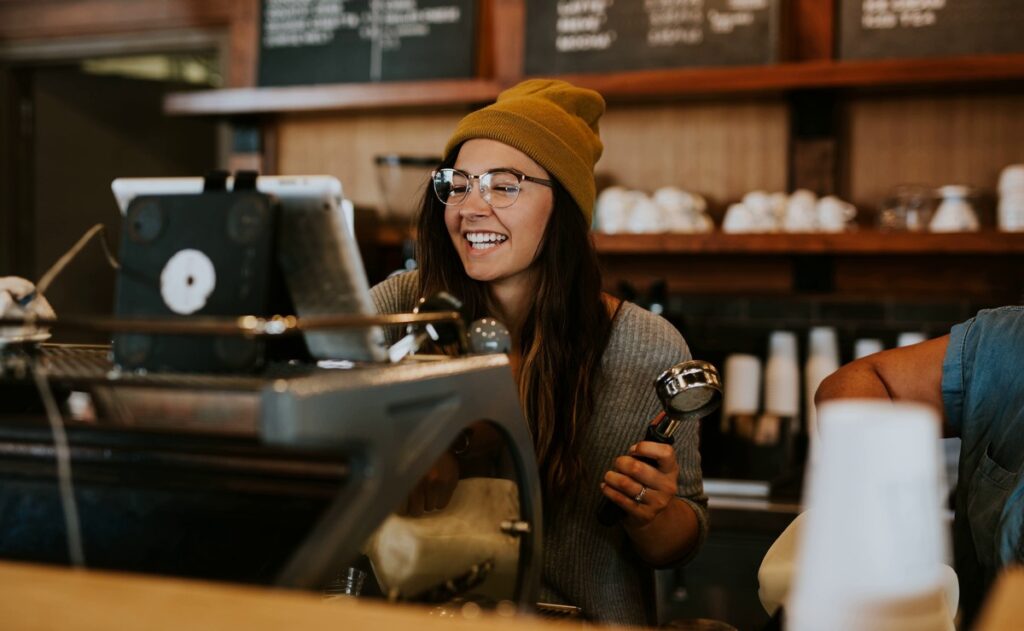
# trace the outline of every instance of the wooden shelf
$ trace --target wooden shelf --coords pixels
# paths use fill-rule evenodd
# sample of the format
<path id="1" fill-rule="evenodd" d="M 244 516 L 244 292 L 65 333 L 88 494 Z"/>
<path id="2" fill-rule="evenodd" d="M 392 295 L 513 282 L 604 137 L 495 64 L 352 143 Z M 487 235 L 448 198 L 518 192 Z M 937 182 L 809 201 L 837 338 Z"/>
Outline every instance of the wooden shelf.
<path id="1" fill-rule="evenodd" d="M 603 255 L 684 255 L 689 254 L 764 255 L 838 254 L 843 255 L 924 255 L 947 254 L 996 255 L 1024 255 L 1024 233 L 985 232 L 948 234 L 920 233 L 887 233 L 866 230 L 839 234 L 729 234 L 718 232 L 707 234 L 609 234 L 594 232 L 593 237 L 598 252 Z M 371 242 L 380 247 L 399 247 L 410 237 L 409 231 L 393 224 L 380 224 Z"/>
<path id="2" fill-rule="evenodd" d="M 953 234 L 909 233 L 884 233 L 872 231 L 835 234 L 728 234 L 717 232 L 705 235 L 677 234 L 614 234 L 593 233 L 598 252 L 604 255 L 674 255 L 697 254 L 763 255 L 835 254 L 840 255 L 924 255 L 947 254 L 996 255 L 1024 255 L 1024 233 L 985 232 Z"/>
<path id="3" fill-rule="evenodd" d="M 164 112 L 170 115 L 218 115 L 313 111 L 328 111 L 473 104 L 494 101 L 501 89 L 498 82 L 490 80 L 467 79 L 463 80 L 447 80 L 276 87 L 226 89 L 173 93 L 164 99 Z"/>
<path id="4" fill-rule="evenodd" d="M 1024 79 L 1024 54 L 1009 55 L 984 55 L 942 58 L 896 59 L 853 61 L 839 61 L 831 60 L 742 67 L 666 69 L 623 73 L 570 75 L 562 77 L 576 84 L 594 89 L 611 99 L 631 99 L 639 97 L 712 95 L 745 92 L 768 92 L 820 88 L 855 88 L 976 82 L 1015 79 Z"/>
<path id="5" fill-rule="evenodd" d="M 872 87 L 959 83 L 1024 79 L 1024 54 L 1010 55 L 985 55 L 945 58 L 899 59 L 859 61 L 815 61 L 756 66 L 710 68 L 685 68 L 598 74 L 565 75 L 561 77 L 578 85 L 593 88 L 612 100 L 660 97 L 679 97 L 739 93 L 765 93 L 799 89 Z M 448 80 L 229 89 L 174 93 L 165 98 L 164 111 L 172 115 L 253 114 L 257 113 L 398 108 L 482 103 L 494 100 L 504 85 L 495 79 Z"/>

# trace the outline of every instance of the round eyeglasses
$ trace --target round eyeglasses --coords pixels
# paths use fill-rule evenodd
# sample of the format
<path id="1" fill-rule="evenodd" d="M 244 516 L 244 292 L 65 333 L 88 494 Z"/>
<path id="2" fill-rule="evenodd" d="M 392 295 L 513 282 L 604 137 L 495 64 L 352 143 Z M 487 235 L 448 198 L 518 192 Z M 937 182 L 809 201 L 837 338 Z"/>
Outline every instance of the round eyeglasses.
<path id="1" fill-rule="evenodd" d="M 446 205 L 460 205 L 467 199 L 472 189 L 472 181 L 477 180 L 481 197 L 487 204 L 496 209 L 507 208 L 515 202 L 519 195 L 522 183 L 526 181 L 552 187 L 554 181 L 530 176 L 516 170 L 504 168 L 491 170 L 479 175 L 471 175 L 457 169 L 444 168 L 436 170 L 432 173 L 433 189 L 439 200 Z"/>

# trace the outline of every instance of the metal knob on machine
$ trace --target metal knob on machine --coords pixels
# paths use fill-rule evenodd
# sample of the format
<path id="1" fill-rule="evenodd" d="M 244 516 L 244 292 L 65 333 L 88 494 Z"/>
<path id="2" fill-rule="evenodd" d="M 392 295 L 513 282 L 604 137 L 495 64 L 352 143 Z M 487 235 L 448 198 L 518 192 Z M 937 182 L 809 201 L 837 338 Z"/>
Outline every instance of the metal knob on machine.
<path id="1" fill-rule="evenodd" d="M 509 353 L 511 349 L 511 338 L 508 328 L 501 322 L 493 318 L 481 318 L 471 323 L 469 329 L 470 350 L 476 354 L 490 354 Z"/>

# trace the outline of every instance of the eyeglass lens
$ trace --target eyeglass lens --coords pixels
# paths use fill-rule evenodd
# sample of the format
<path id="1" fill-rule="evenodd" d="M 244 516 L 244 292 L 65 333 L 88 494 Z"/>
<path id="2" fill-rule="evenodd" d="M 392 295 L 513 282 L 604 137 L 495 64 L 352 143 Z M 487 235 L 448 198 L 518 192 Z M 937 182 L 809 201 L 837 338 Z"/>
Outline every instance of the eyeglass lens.
<path id="1" fill-rule="evenodd" d="M 435 193 L 442 202 L 448 205 L 456 205 L 462 203 L 469 196 L 472 186 L 471 179 L 478 179 L 481 197 L 487 203 L 495 208 L 504 208 L 510 206 L 517 199 L 520 188 L 520 179 L 516 174 L 508 171 L 490 171 L 474 178 L 454 169 L 440 169 L 435 174 L 433 181 Z"/>

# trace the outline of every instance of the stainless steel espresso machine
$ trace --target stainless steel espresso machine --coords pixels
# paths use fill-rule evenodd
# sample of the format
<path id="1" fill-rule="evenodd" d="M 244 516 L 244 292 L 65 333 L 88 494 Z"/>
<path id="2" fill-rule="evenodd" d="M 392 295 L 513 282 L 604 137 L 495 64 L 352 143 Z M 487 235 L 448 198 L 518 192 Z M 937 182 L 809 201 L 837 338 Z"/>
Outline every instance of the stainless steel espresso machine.
<path id="1" fill-rule="evenodd" d="M 511 566 L 482 552 L 479 558 L 458 559 L 464 566 L 425 570 L 439 585 L 419 584 L 415 593 L 398 592 L 395 585 L 380 585 L 381 594 L 413 600 L 448 581 L 487 567 L 488 574 L 450 597 L 467 598 L 488 581 L 509 587 L 501 596 L 485 589 L 489 599 L 512 601 L 523 606 L 536 602 L 541 534 L 540 495 L 532 446 L 505 355 L 482 355 L 334 369 L 283 365 L 262 375 L 139 374 L 116 371 L 109 359 L 109 348 L 45 345 L 36 348 L 6 349 L 2 364 L 3 401 L 0 411 L 0 558 L 63 563 L 68 561 L 56 472 L 54 438 L 30 371 L 41 371 L 58 404 L 68 439 L 69 460 L 86 566 L 320 589 L 368 555 L 367 544 L 386 522 L 410 522 L 398 534 L 416 537 L 417 521 L 393 515 L 426 471 L 473 423 L 486 422 L 501 438 L 501 445 L 471 472 L 474 478 L 503 483 L 499 490 L 510 497 L 474 537 L 494 540 L 496 555 L 515 551 Z M 95 409 L 76 414 L 74 401 L 89 396 Z M 430 550 L 430 532 L 417 548 Z"/>
<path id="2" fill-rule="evenodd" d="M 353 276 L 354 240 L 341 229 L 320 197 L 304 205 L 300 195 L 261 197 L 250 190 L 242 194 L 142 196 L 127 207 L 120 259 L 118 312 L 115 318 L 78 318 L 63 313 L 56 321 L 0 321 L 0 558 L 241 582 L 432 603 L 465 601 L 530 609 L 536 601 L 540 573 L 541 499 L 533 448 L 506 355 L 415 355 L 400 361 L 327 361 L 314 355 L 333 344 L 332 333 L 398 326 L 435 333 L 445 327 L 456 331 L 463 352 L 468 335 L 459 314 L 445 311 L 378 316 L 365 312 L 368 299 L 360 262 Z M 416 518 L 400 514 L 408 496 L 440 457 L 458 451 L 467 429 L 482 428 L 495 439 L 483 453 L 460 455 L 460 477 L 447 509 Z M 238 312 L 237 292 L 273 280 L 279 263 L 292 294 L 294 311 Z M 114 346 L 46 344 L 42 333 L 80 328 L 110 333 Z M 324 263 L 306 251 L 334 229 L 339 240 L 324 247 L 343 252 Z M 318 304 L 321 296 L 355 292 L 363 309 Z M 303 339 L 313 355 L 298 358 L 274 351 L 277 343 Z M 370 336 L 360 334 L 339 343 L 365 347 Z M 195 207 L 204 227 L 180 222 Z M 341 272 L 316 275 L 328 262 Z M 343 284 L 346 278 L 360 280 L 362 287 Z M 232 251 L 246 267 L 239 273 Z"/>

